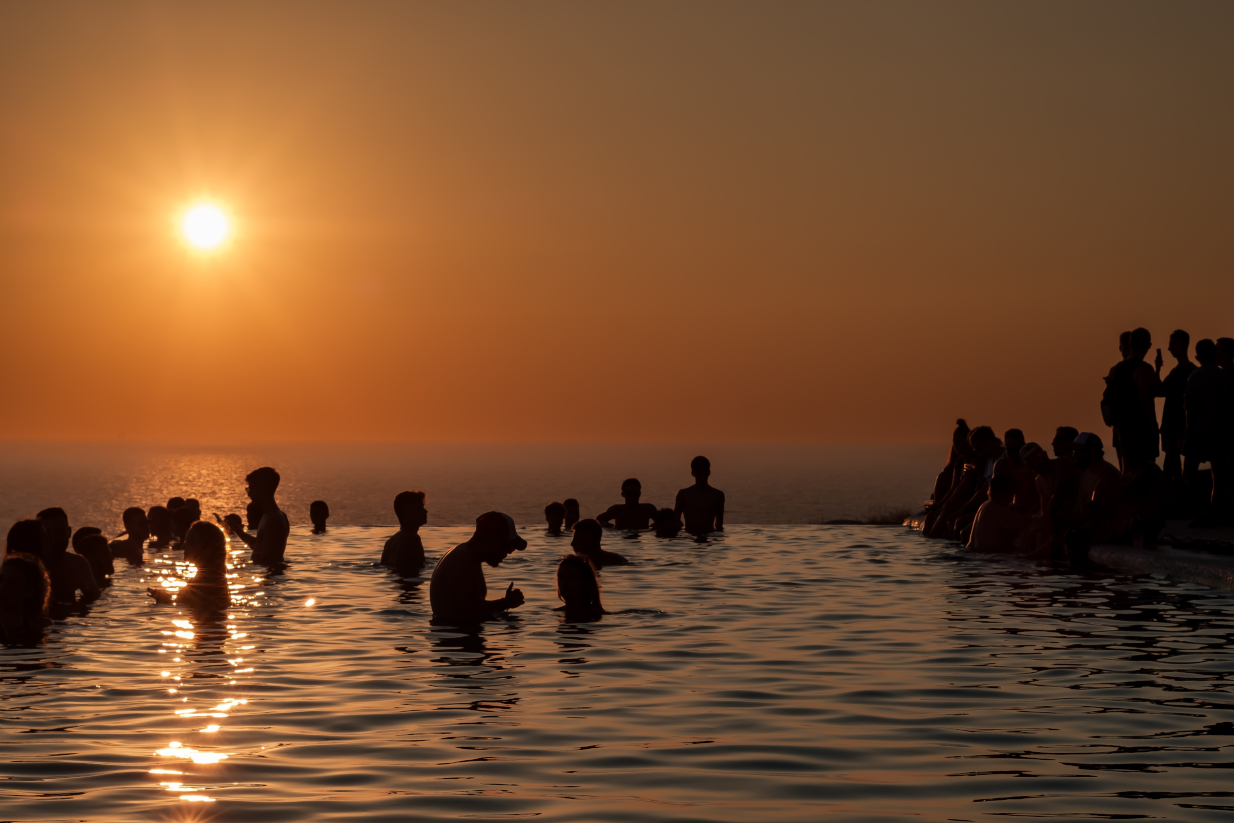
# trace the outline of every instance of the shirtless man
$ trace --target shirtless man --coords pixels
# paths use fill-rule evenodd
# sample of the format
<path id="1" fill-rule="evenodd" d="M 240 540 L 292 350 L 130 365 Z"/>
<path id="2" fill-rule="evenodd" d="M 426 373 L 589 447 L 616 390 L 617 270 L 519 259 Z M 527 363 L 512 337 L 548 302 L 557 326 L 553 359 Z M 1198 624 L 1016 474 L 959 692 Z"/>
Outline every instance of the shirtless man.
<path id="1" fill-rule="evenodd" d="M 1026 465 L 1037 477 L 1037 489 L 1041 504 L 1040 513 L 1034 516 L 1029 530 L 1020 542 L 1022 548 L 1030 552 L 1048 554 L 1061 549 L 1063 536 L 1073 523 L 1078 491 L 1078 474 L 1071 456 L 1062 456 L 1051 459 L 1037 443 L 1028 443 L 1020 451 Z"/>
<path id="2" fill-rule="evenodd" d="M 248 497 L 261 508 L 262 518 L 255 534 L 251 534 L 239 527 L 238 518 L 227 518 L 228 529 L 252 549 L 251 561 L 269 565 L 283 562 L 290 526 L 287 517 L 279 508 L 274 496 L 281 478 L 277 471 L 269 467 L 263 467 L 252 472 L 246 477 Z"/>
<path id="3" fill-rule="evenodd" d="M 571 530 L 580 518 L 580 504 L 575 498 L 568 498 L 562 502 L 565 512 L 564 529 Z"/>
<path id="4" fill-rule="evenodd" d="M 151 547 L 170 545 L 173 535 L 172 528 L 172 513 L 163 506 L 155 505 L 150 508 L 147 513 L 147 519 L 151 536 Z"/>
<path id="5" fill-rule="evenodd" d="M 1016 541 L 1028 525 L 1029 516 L 1013 507 L 1013 500 L 1018 486 L 1014 475 L 1008 473 L 996 474 L 990 483 L 988 500 L 981 505 L 975 518 L 967 548 L 978 551 L 1007 553 L 1014 550 Z"/>
<path id="6" fill-rule="evenodd" d="M 1104 459 L 1103 445 L 1098 435 L 1082 431 L 1075 440 L 1074 457 L 1079 476 L 1074 523 L 1083 528 L 1092 542 L 1101 542 L 1109 538 L 1112 521 L 1120 501 L 1122 486 L 1122 475 L 1117 468 Z"/>
<path id="7" fill-rule="evenodd" d="M 72 533 L 67 515 L 61 507 L 52 507 L 38 513 L 37 518 L 42 523 L 48 538 L 47 547 L 47 569 L 51 582 L 51 592 L 53 600 L 71 603 L 76 601 L 76 593 L 80 589 L 83 601 L 95 600 L 101 593 L 93 569 L 88 559 L 68 551 Z"/>
<path id="8" fill-rule="evenodd" d="M 132 563 L 141 563 L 144 555 L 144 546 L 149 537 L 149 527 L 147 517 L 144 510 L 138 507 L 130 507 L 123 512 L 122 519 L 126 535 L 123 539 L 118 539 L 109 544 L 112 556 L 128 560 Z"/>
<path id="9" fill-rule="evenodd" d="M 547 530 L 547 534 L 551 536 L 561 536 L 566 515 L 566 511 L 564 505 L 556 500 L 546 505 L 544 512 L 546 520 Z"/>
<path id="10" fill-rule="evenodd" d="M 1014 499 L 1014 507 L 1023 514 L 1029 516 L 1040 512 L 1041 505 L 1036 483 L 1036 476 L 1025 464 L 1020 452 L 1026 444 L 1022 431 L 1018 429 L 1006 430 L 1004 441 L 1007 452 L 995 462 L 994 477 L 1004 474 L 1011 476 L 1015 480 Z"/>
<path id="11" fill-rule="evenodd" d="M 704 535 L 713 531 L 723 531 L 725 497 L 723 492 L 710 486 L 708 482 L 711 471 L 710 461 L 705 457 L 699 456 L 691 461 L 691 473 L 695 478 L 695 484 L 679 491 L 676 497 L 674 512 L 683 517 L 686 531 L 694 535 Z"/>
<path id="12" fill-rule="evenodd" d="M 588 519 L 578 522 L 574 528 L 571 546 L 575 553 L 587 557 L 596 569 L 600 569 L 606 566 L 623 565 L 628 565 L 630 561 L 622 555 L 602 549 L 601 544 L 603 529 L 597 520 Z"/>
<path id="13" fill-rule="evenodd" d="M 328 505 L 325 501 L 317 500 L 310 503 L 310 520 L 313 526 L 313 534 L 321 534 L 326 532 L 327 528 L 327 524 L 330 514 Z"/>
<path id="14" fill-rule="evenodd" d="M 428 514 L 425 505 L 425 493 L 418 490 L 400 492 L 394 499 L 393 507 L 400 526 L 399 530 L 386 541 L 381 558 L 382 564 L 393 568 L 401 573 L 417 574 L 425 562 L 425 555 L 418 529 L 426 523 Z"/>
<path id="15" fill-rule="evenodd" d="M 595 519 L 603 526 L 609 526 L 623 530 L 644 530 L 649 528 L 651 519 L 655 516 L 657 509 L 652 503 L 639 503 L 641 496 L 641 482 L 635 478 L 629 478 L 622 483 L 621 494 L 626 503 L 613 505 Z"/>
<path id="16" fill-rule="evenodd" d="M 472 537 L 443 554 L 434 568 L 430 582 L 429 592 L 434 624 L 465 626 L 486 621 L 498 613 L 522 606 L 524 595 L 510 583 L 505 595 L 495 600 L 486 600 L 487 588 L 482 563 L 497 567 L 512 551 L 524 549 L 527 544 L 514 534 L 515 540 L 511 539 L 512 521 L 501 513 L 490 510 L 476 520 L 476 530 Z"/>

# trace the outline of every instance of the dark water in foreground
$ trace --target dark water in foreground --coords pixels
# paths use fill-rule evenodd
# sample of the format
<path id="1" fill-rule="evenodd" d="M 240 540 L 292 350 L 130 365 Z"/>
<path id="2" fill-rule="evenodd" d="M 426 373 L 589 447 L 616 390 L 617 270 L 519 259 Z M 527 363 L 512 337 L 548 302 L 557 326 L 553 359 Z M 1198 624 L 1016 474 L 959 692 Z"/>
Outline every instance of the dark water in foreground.
<path id="1" fill-rule="evenodd" d="M 648 538 L 606 541 L 636 562 L 602 574 L 608 616 L 596 624 L 569 625 L 553 610 L 552 574 L 564 542 L 528 532 L 531 547 L 488 575 L 493 591 L 515 580 L 528 597 L 522 610 L 474 635 L 429 627 L 426 582 L 398 580 L 370 564 L 388 530 L 345 526 L 318 537 L 295 531 L 287 573 L 273 577 L 237 562 L 237 603 L 222 620 L 154 605 L 140 594 L 173 555 L 152 553 L 145 568 L 127 567 L 89 615 L 60 622 L 40 649 L 0 649 L 0 804 L 3 820 L 412 820 L 533 818 L 548 821 L 814 821 L 829 813 L 842 820 L 985 820 L 999 818 L 1226 820 L 1234 809 L 1234 700 L 1228 692 L 1234 667 L 1234 597 L 1164 580 L 1054 574 L 1009 561 L 978 559 L 899 527 L 742 527 L 707 545 Z M 430 556 L 464 536 L 464 529 L 425 529 Z"/>

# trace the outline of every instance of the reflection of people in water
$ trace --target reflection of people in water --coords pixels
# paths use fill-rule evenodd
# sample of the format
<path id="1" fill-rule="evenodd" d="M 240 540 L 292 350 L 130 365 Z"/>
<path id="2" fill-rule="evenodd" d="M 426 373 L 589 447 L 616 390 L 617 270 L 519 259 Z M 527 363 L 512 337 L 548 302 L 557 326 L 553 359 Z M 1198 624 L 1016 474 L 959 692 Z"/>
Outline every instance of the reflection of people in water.
<path id="1" fill-rule="evenodd" d="M 147 513 L 147 520 L 151 539 L 150 546 L 166 546 L 170 544 L 173 538 L 172 521 L 172 512 L 163 506 L 155 505 L 150 508 Z"/>
<path id="2" fill-rule="evenodd" d="M 675 537 L 681 532 L 682 528 L 681 518 L 673 509 L 664 508 L 657 511 L 653 518 L 653 527 L 656 537 Z"/>
<path id="3" fill-rule="evenodd" d="M 487 588 L 482 563 L 497 567 L 512 551 L 524 549 L 527 544 L 513 532 L 511 519 L 499 512 L 489 511 L 477 518 L 475 533 L 469 540 L 454 547 L 442 555 L 433 571 L 430 583 L 430 601 L 433 614 L 432 623 L 464 626 L 483 622 L 496 614 L 523 605 L 523 593 L 511 584 L 503 596 L 494 600 L 486 600 Z"/>
<path id="4" fill-rule="evenodd" d="M 704 535 L 713 531 L 722 531 L 725 500 L 723 492 L 710 486 L 709 481 L 711 470 L 710 462 L 706 457 L 698 456 L 691 461 L 691 473 L 695 478 L 695 484 L 679 491 L 676 498 L 675 511 L 684 518 L 685 530 L 695 535 Z"/>
<path id="5" fill-rule="evenodd" d="M 578 554 L 574 554 L 562 558 L 558 565 L 556 577 L 557 595 L 564 605 L 558 608 L 564 611 L 566 619 L 570 621 L 580 621 L 595 620 L 606 613 L 601 602 L 599 586 L 596 570 L 587 557 Z"/>
<path id="6" fill-rule="evenodd" d="M 125 537 L 112 541 L 110 547 L 113 557 L 125 559 L 132 563 L 141 563 L 144 556 L 144 545 L 149 536 L 149 530 L 148 521 L 144 510 L 139 507 L 130 507 L 123 512 L 122 519 L 125 530 Z"/>
<path id="7" fill-rule="evenodd" d="M 989 487 L 989 499 L 981 505 L 974 520 L 967 548 L 983 552 L 1010 552 L 1014 550 L 1016 540 L 1029 523 L 1029 516 L 1012 506 L 1017 490 L 1017 479 L 1010 473 L 997 474 L 991 479 Z"/>
<path id="8" fill-rule="evenodd" d="M 51 507 L 38 513 L 38 519 L 43 525 L 46 537 L 45 567 L 51 581 L 52 599 L 58 602 L 74 603 L 79 589 L 85 602 L 99 597 L 100 590 L 90 563 L 87 559 L 75 553 L 68 553 L 72 532 L 66 511 L 59 507 Z"/>
<path id="9" fill-rule="evenodd" d="M 649 528 L 649 522 L 658 510 L 651 503 L 640 503 L 641 493 L 641 482 L 635 478 L 629 478 L 622 483 L 621 494 L 626 502 L 612 506 L 595 519 L 603 526 L 610 526 L 624 530 L 643 530 Z"/>
<path id="10" fill-rule="evenodd" d="M 594 519 L 585 519 L 575 524 L 571 546 L 577 554 L 586 557 L 596 569 L 601 569 L 606 566 L 623 565 L 628 565 L 630 561 L 622 555 L 602 549 L 601 544 L 603 533 L 603 527 Z"/>
<path id="11" fill-rule="evenodd" d="M 146 590 L 158 603 L 171 603 L 191 608 L 196 607 L 226 605 L 229 601 L 229 590 L 226 577 L 226 538 L 222 530 L 213 524 L 198 520 L 191 527 L 185 540 L 185 560 L 196 566 L 196 573 L 177 593 L 161 588 L 150 588 Z"/>
<path id="12" fill-rule="evenodd" d="M 417 574 L 425 563 L 425 554 L 418 528 L 426 524 L 428 514 L 425 504 L 425 492 L 417 490 L 400 492 L 394 499 L 393 507 L 401 528 L 385 542 L 380 563 L 391 567 L 402 574 Z"/>
<path id="13" fill-rule="evenodd" d="M 235 529 L 231 520 L 227 521 L 228 528 L 252 550 L 251 562 L 265 564 L 278 564 L 283 562 L 290 529 L 289 521 L 274 499 L 281 477 L 275 469 L 263 466 L 246 476 L 247 492 L 252 501 L 258 505 L 263 514 L 255 535 L 241 529 Z"/>
<path id="14" fill-rule="evenodd" d="M 565 510 L 565 515 L 564 528 L 571 531 L 580 518 L 580 506 L 578 501 L 573 498 L 568 498 L 563 501 L 563 506 Z"/>
<path id="15" fill-rule="evenodd" d="M 566 511 L 564 505 L 556 500 L 546 505 L 544 510 L 547 526 L 547 534 L 554 536 L 561 536 L 566 515 Z"/>
<path id="16" fill-rule="evenodd" d="M 40 639 L 46 626 L 50 624 L 49 611 L 51 585 L 46 570 L 38 557 L 22 552 L 14 551 L 10 548 L 0 565 L 0 639 L 7 643 L 33 643 Z"/>
<path id="17" fill-rule="evenodd" d="M 327 528 L 327 521 L 330 515 L 329 508 L 325 501 L 318 500 L 311 503 L 309 512 L 310 520 L 313 526 L 312 532 L 315 534 L 321 534 L 325 532 Z"/>

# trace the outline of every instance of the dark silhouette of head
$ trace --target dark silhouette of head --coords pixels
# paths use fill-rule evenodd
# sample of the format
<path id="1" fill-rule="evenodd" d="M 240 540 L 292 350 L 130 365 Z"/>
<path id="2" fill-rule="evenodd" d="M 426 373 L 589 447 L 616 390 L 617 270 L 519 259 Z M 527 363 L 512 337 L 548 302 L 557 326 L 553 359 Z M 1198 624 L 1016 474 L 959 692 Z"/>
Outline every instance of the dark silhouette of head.
<path id="1" fill-rule="evenodd" d="M 102 535 L 101 529 L 91 526 L 84 526 L 77 529 L 72 536 L 72 546 L 74 550 L 80 553 L 81 542 L 86 538 L 92 535 Z"/>
<path id="2" fill-rule="evenodd" d="M 993 477 L 990 482 L 989 491 L 989 498 L 993 501 L 1005 505 L 1010 505 L 1014 497 L 1016 482 L 1013 474 L 1001 474 Z"/>
<path id="3" fill-rule="evenodd" d="M 202 511 L 200 502 L 195 498 L 187 498 L 184 503 L 184 507 L 195 513 L 195 519 L 201 519 L 201 515 Z"/>
<path id="4" fill-rule="evenodd" d="M 1061 426 L 1056 429 L 1055 435 L 1051 443 L 1052 450 L 1055 457 L 1070 457 L 1072 454 L 1074 441 L 1079 432 L 1075 427 Z"/>
<path id="5" fill-rule="evenodd" d="M 700 481 L 705 481 L 711 475 L 711 465 L 709 460 L 703 456 L 696 456 L 691 462 L 691 474 Z"/>
<path id="6" fill-rule="evenodd" d="M 249 530 L 254 531 L 259 527 L 263 514 L 262 508 L 260 504 L 254 501 L 250 501 L 246 507 L 246 518 Z"/>
<path id="7" fill-rule="evenodd" d="M 147 519 L 152 539 L 160 543 L 167 543 L 171 541 L 173 533 L 172 526 L 172 512 L 164 506 L 156 505 L 150 508 L 147 513 Z"/>
<path id="8" fill-rule="evenodd" d="M 1027 467 L 1036 474 L 1048 474 L 1051 470 L 1051 462 L 1048 454 L 1036 442 L 1031 442 L 1024 445 L 1020 451 L 1021 458 Z"/>
<path id="9" fill-rule="evenodd" d="M 330 516 L 329 507 L 325 501 L 318 500 L 311 502 L 310 507 L 309 516 L 315 533 L 320 533 L 326 531 L 326 522 Z"/>
<path id="10" fill-rule="evenodd" d="M 600 548 L 604 529 L 596 519 L 585 519 L 580 521 L 574 526 L 571 546 L 577 551 L 592 551 Z"/>
<path id="11" fill-rule="evenodd" d="M 166 507 L 169 511 L 173 511 L 185 505 L 185 499 L 176 495 L 168 500 Z"/>
<path id="12" fill-rule="evenodd" d="M 47 622 L 50 597 L 50 581 L 44 566 L 38 557 L 27 553 L 13 552 L 6 555 L 0 565 L 0 625 L 9 639 L 26 638 L 40 631 Z"/>
<path id="13" fill-rule="evenodd" d="M 72 533 L 67 513 L 60 507 L 51 507 L 40 511 L 37 515 L 37 519 L 42 522 L 47 538 L 47 545 L 49 552 L 47 559 L 54 562 L 68 550 L 71 539 Z"/>
<path id="14" fill-rule="evenodd" d="M 1119 352 L 1123 359 L 1125 359 L 1130 356 L 1131 350 L 1131 331 L 1125 331 L 1120 333 L 1118 345 Z"/>
<path id="15" fill-rule="evenodd" d="M 652 524 L 657 537 L 670 537 L 678 535 L 683 527 L 680 518 L 673 509 L 661 508 L 652 516 Z"/>
<path id="16" fill-rule="evenodd" d="M 545 506 L 544 512 L 548 529 L 551 534 L 561 534 L 566 514 L 565 508 L 563 504 L 554 500 Z"/>
<path id="17" fill-rule="evenodd" d="M 1216 340 L 1216 362 L 1222 369 L 1229 370 L 1234 368 L 1234 338 L 1223 337 Z"/>
<path id="18" fill-rule="evenodd" d="M 197 521 L 189 528 L 184 541 L 185 560 L 191 562 L 197 567 L 199 574 L 203 572 L 210 573 L 217 577 L 225 573 L 226 563 L 226 538 L 222 530 L 215 525 L 204 521 Z"/>
<path id="19" fill-rule="evenodd" d="M 197 519 L 193 516 L 193 512 L 184 505 L 172 513 L 172 519 L 171 528 L 174 539 L 182 544 L 185 539 L 190 528 Z"/>
<path id="20" fill-rule="evenodd" d="M 970 445 L 975 453 L 980 457 L 987 459 L 997 458 L 1003 450 L 1002 444 L 989 426 L 980 426 L 972 430 L 969 436 Z"/>
<path id="21" fill-rule="evenodd" d="M 86 529 L 80 529 L 73 536 L 74 551 L 87 559 L 91 566 L 97 580 L 102 581 L 106 576 L 114 573 L 114 567 L 107 537 L 96 529 L 85 535 L 80 534 Z"/>
<path id="22" fill-rule="evenodd" d="M 272 501 L 281 479 L 279 473 L 271 467 L 263 467 L 253 471 L 246 476 L 247 490 L 249 497 L 256 502 Z"/>
<path id="23" fill-rule="evenodd" d="M 37 558 L 41 561 L 48 559 L 48 538 L 43 524 L 39 519 L 24 518 L 14 523 L 7 534 L 5 555 L 12 553 L 21 553 Z"/>
<path id="24" fill-rule="evenodd" d="M 594 567 L 589 559 L 581 555 L 573 554 L 562 558 L 557 566 L 556 583 L 557 595 L 566 607 L 567 616 L 580 615 L 597 616 L 603 612 L 597 575 Z"/>
<path id="25" fill-rule="evenodd" d="M 1130 342 L 1131 356 L 1137 359 L 1143 359 L 1151 347 L 1152 343 L 1151 333 L 1147 329 L 1140 327 L 1131 332 Z"/>
<path id="26" fill-rule="evenodd" d="M 1004 438 L 1005 447 L 1009 455 L 1012 456 L 1018 463 L 1018 456 L 1020 451 L 1026 442 L 1023 432 L 1017 428 L 1006 430 Z"/>
<path id="27" fill-rule="evenodd" d="M 1188 352 L 1190 344 L 1190 337 L 1189 333 L 1181 329 L 1177 329 L 1169 336 L 1168 349 L 1169 353 L 1177 359 L 1181 361 L 1187 359 Z"/>
<path id="28" fill-rule="evenodd" d="M 1104 457 L 1103 443 L 1098 435 L 1090 432 L 1081 432 L 1074 441 L 1073 454 L 1077 467 L 1083 470 Z"/>
<path id="29" fill-rule="evenodd" d="M 129 507 L 122 513 L 122 521 L 130 540 L 144 543 L 149 537 L 149 525 L 145 511 L 139 507 Z"/>
<path id="30" fill-rule="evenodd" d="M 414 531 L 427 523 L 426 496 L 425 492 L 418 490 L 401 491 L 394 499 L 393 507 L 401 529 Z"/>
<path id="31" fill-rule="evenodd" d="M 1217 352 L 1216 344 L 1213 340 L 1205 338 L 1198 341 L 1195 346 L 1195 351 L 1196 361 L 1201 365 L 1212 365 L 1216 364 Z"/>
<path id="32" fill-rule="evenodd" d="M 566 498 L 562 504 L 565 510 L 565 518 L 564 527 L 571 530 L 580 518 L 580 506 L 578 501 L 573 498 Z"/>
<path id="33" fill-rule="evenodd" d="M 638 503 L 641 496 L 641 482 L 636 478 L 628 478 L 621 484 L 621 495 L 628 504 L 633 504 Z"/>
<path id="34" fill-rule="evenodd" d="M 469 542 L 477 553 L 480 560 L 494 567 L 498 566 L 514 549 L 509 537 L 509 523 L 501 512 L 491 511 L 478 516 L 476 523 L 476 530 Z"/>

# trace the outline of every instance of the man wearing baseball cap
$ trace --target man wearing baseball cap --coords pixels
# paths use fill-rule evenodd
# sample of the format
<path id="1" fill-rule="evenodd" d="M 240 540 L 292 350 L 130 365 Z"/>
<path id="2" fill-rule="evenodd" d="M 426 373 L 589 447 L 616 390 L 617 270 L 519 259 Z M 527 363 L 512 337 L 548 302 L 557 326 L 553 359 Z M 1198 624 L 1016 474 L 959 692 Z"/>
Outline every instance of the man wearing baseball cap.
<path id="1" fill-rule="evenodd" d="M 434 623 L 459 626 L 470 625 L 486 621 L 496 614 L 523 605 L 523 593 L 510 584 L 504 596 L 494 600 L 487 600 L 487 587 L 482 566 L 484 562 L 496 568 L 512 551 L 526 549 L 526 541 L 518 536 L 513 519 L 503 513 L 490 511 L 477 518 L 475 533 L 471 539 L 450 549 L 439 559 L 432 574 L 429 591 Z"/>

